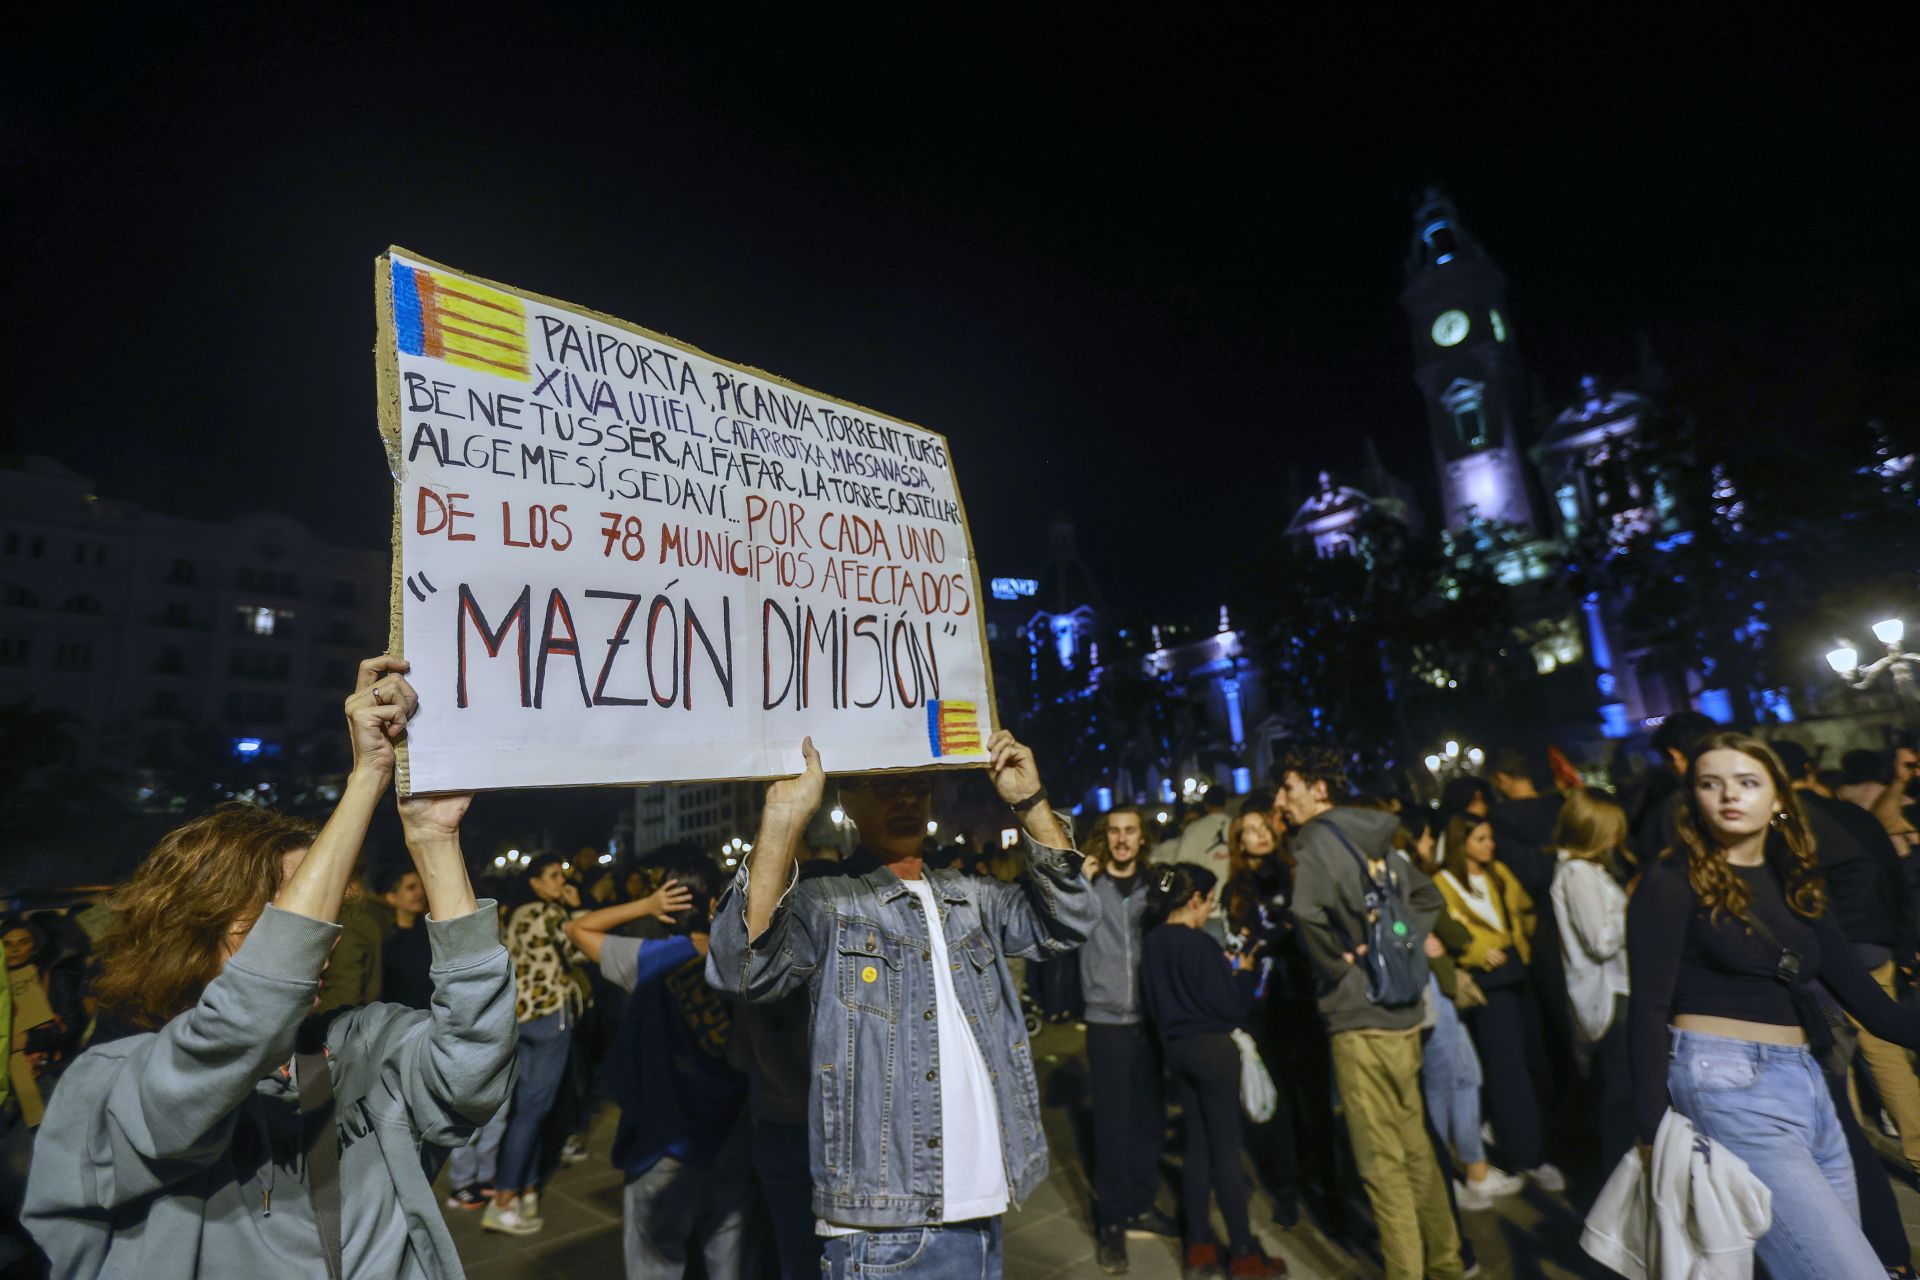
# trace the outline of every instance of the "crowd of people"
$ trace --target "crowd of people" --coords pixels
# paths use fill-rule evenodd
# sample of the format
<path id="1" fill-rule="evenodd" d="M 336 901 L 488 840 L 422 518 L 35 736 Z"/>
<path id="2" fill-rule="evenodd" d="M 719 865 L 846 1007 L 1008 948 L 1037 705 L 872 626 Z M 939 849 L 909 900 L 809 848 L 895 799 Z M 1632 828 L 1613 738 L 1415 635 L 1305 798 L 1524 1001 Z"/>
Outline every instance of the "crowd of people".
<path id="1" fill-rule="evenodd" d="M 361 848 L 418 700 L 398 659 L 366 662 L 345 708 L 355 761 L 335 811 L 319 828 L 254 806 L 226 805 L 181 825 L 103 903 L 0 920 L 9 981 L 0 991 L 0 1244 L 62 1276 L 274 1274 L 301 1260 L 332 1277 L 461 1275 L 447 1219 L 474 1212 L 481 1231 L 521 1237 L 543 1231 L 542 1189 L 583 1159 L 596 1106 L 612 1102 L 628 1277 L 998 1276 L 1002 1222 L 1069 1153 L 1049 1152 L 1028 1013 L 1084 1024 L 1091 1232 L 1102 1271 L 1126 1272 L 1130 1236 L 1175 1237 L 1186 1277 L 1279 1277 L 1252 1219 L 1255 1180 L 1281 1232 L 1310 1215 L 1328 1237 L 1376 1256 L 1391 1280 L 1464 1278 L 1476 1265 L 1462 1219 L 1529 1191 L 1583 1215 L 1600 1247 L 1635 1247 L 1602 1183 L 1638 1166 L 1649 1184 L 1699 1142 L 1729 1150 L 1770 1205 L 1763 1221 L 1698 1203 L 1708 1247 L 1756 1256 L 1773 1278 L 1911 1276 L 1910 1251 L 1873 1129 L 1920 1174 L 1920 1006 L 1911 998 L 1920 934 L 1913 747 L 1850 752 L 1831 773 L 1793 740 L 1762 741 L 1681 712 L 1654 734 L 1657 766 L 1607 790 L 1513 750 L 1447 785 L 1437 806 L 1354 788 L 1344 753 L 1300 749 L 1276 760 L 1272 789 L 1232 798 L 1207 788 L 1178 816 L 1125 805 L 1078 819 L 1054 810 L 1031 752 L 1003 731 L 989 741 L 989 779 L 1020 829 L 1002 850 L 938 849 L 928 837 L 935 788 L 928 774 L 845 775 L 831 785 L 859 841 L 846 857 L 806 842 L 830 783 L 810 742 L 801 773 L 770 785 L 752 852 L 735 872 L 693 856 L 614 878 L 544 853 L 476 892 L 459 839 L 470 796 L 412 796 L 397 801 L 409 861 L 362 871 Z"/>

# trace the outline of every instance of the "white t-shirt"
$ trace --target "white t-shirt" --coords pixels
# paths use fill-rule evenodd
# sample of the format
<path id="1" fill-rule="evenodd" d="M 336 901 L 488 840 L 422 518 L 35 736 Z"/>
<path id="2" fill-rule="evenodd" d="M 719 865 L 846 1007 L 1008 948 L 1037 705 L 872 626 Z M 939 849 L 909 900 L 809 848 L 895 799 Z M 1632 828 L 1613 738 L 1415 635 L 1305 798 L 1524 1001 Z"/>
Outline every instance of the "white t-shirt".
<path id="1" fill-rule="evenodd" d="M 1010 1207 L 1010 1194 L 1000 1142 L 1000 1123 L 986 1063 L 956 993 L 934 888 L 923 878 L 900 881 L 921 901 L 928 924 L 935 993 L 936 1027 L 941 1050 L 938 1067 L 941 1117 L 943 1206 L 940 1220 L 947 1223 L 1001 1215 Z M 844 1235 L 853 1230 L 818 1220 L 815 1227 L 820 1235 Z"/>

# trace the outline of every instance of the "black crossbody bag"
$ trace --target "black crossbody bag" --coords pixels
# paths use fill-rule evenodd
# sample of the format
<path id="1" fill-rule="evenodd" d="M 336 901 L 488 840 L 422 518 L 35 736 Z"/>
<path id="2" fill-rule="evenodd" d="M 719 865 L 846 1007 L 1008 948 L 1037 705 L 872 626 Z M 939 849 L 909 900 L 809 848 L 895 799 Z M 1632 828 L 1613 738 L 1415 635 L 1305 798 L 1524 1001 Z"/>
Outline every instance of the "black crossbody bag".
<path id="1" fill-rule="evenodd" d="M 1801 981 L 1806 959 L 1799 953 L 1781 944 L 1771 930 L 1755 914 L 1746 921 L 1764 943 L 1778 952 L 1773 977 L 1785 985 L 1813 1054 L 1828 1074 L 1844 1079 L 1851 1067 L 1858 1041 L 1857 1031 L 1829 995 L 1815 987 L 1812 981 Z"/>

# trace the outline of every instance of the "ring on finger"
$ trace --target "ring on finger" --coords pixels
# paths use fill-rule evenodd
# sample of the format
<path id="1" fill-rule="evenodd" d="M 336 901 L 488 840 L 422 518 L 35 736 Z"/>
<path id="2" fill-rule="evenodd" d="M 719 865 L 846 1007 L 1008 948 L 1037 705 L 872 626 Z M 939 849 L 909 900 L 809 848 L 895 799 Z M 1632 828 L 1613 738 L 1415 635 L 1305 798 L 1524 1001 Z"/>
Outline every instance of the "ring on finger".
<path id="1" fill-rule="evenodd" d="M 378 684 L 372 687 L 371 691 L 374 702 L 378 705 L 384 705 L 385 701 L 385 692 Z"/>

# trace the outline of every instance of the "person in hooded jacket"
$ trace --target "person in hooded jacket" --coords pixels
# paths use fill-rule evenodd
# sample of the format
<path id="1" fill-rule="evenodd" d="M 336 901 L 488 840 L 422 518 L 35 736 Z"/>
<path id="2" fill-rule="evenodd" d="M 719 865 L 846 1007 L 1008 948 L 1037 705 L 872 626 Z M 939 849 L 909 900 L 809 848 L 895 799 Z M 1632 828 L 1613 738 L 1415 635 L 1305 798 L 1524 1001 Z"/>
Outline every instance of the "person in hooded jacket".
<path id="1" fill-rule="evenodd" d="M 1400 822 L 1393 814 L 1336 803 L 1350 796 L 1343 760 L 1330 750 L 1310 749 L 1287 753 L 1280 761 L 1277 803 L 1294 833 L 1291 847 L 1296 859 L 1293 908 L 1298 934 L 1315 970 L 1321 1012 L 1329 1033 L 1335 1078 L 1361 1176 L 1377 1222 L 1387 1280 L 1464 1280 L 1460 1238 L 1426 1121 L 1420 1078 L 1423 1001 L 1396 1007 L 1372 1001 L 1364 957 L 1369 928 L 1368 881 L 1389 877 L 1409 908 L 1408 926 L 1422 944 L 1444 904 L 1438 889 L 1392 843 Z"/>
<path id="2" fill-rule="evenodd" d="M 356 691 L 345 701 L 354 762 L 339 802 L 323 829 L 250 805 L 225 805 L 168 833 L 115 897 L 116 919 L 102 943 L 96 997 L 142 1030 L 79 1055 L 52 1100 L 30 1171 L 24 1220 L 63 1280 L 112 1275 L 150 1279 L 322 1275 L 347 1280 L 459 1277 L 463 1271 L 430 1186 L 438 1149 L 462 1144 L 507 1098 L 514 1044 L 512 976 L 492 902 L 474 900 L 457 836 L 470 796 L 414 796 L 399 803 L 407 845 L 426 887 L 436 993 L 431 1011 L 378 1003 L 312 1017 L 340 906 L 374 810 L 393 779 L 396 747 L 417 704 L 403 660 L 385 655 L 360 664 Z"/>

